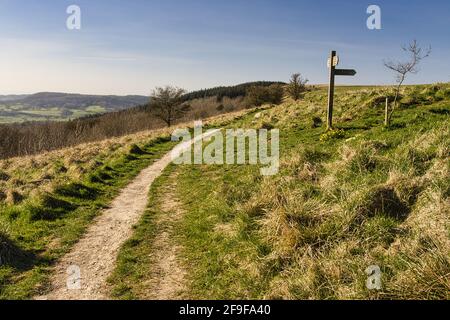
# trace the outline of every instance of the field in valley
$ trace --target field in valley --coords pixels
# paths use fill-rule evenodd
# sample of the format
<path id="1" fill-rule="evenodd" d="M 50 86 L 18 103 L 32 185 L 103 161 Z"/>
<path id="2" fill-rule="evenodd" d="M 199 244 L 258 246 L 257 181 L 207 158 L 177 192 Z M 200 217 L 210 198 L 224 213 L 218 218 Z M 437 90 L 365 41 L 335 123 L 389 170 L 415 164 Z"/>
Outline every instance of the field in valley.
<path id="1" fill-rule="evenodd" d="M 107 109 L 101 106 L 91 106 L 81 109 L 71 109 L 54 107 L 44 108 L 38 108 L 30 110 L 30 108 L 19 105 L 15 105 L 9 106 L 0 104 L 0 123 L 4 124 L 19 123 L 37 121 L 66 121 L 88 116 L 101 114 L 107 112 Z"/>
<path id="2" fill-rule="evenodd" d="M 143 96 L 111 96 L 89 95 L 43 92 L 30 95 L 18 95 L 0 96 L 0 124 L 8 124 L 30 122 L 61 121 L 73 120 L 84 117 L 102 114 L 108 112 L 118 111 L 144 104 L 148 102 L 148 98 Z"/>

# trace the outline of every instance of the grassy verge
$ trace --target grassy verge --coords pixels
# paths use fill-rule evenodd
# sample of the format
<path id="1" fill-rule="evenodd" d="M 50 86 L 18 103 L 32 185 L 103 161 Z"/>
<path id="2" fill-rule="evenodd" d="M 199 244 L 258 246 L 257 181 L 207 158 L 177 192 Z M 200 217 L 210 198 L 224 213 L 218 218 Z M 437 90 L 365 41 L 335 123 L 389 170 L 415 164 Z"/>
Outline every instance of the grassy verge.
<path id="1" fill-rule="evenodd" d="M 84 232 L 86 228 L 95 216 L 105 208 L 118 192 L 122 188 L 144 168 L 159 158 L 170 150 L 174 144 L 170 141 L 170 137 L 166 136 L 138 145 L 132 145 L 128 152 L 107 160 L 97 159 L 96 169 L 83 175 L 78 180 L 67 177 L 65 181 L 53 187 L 52 190 L 27 199 L 21 205 L 1 206 L 0 223 L 1 258 L 0 275 L 0 299 L 26 299 L 45 290 L 50 268 L 53 262 L 68 251 Z"/>
<path id="2" fill-rule="evenodd" d="M 198 166 L 191 168 L 183 168 L 178 181 L 178 192 L 184 204 L 186 215 L 178 231 L 181 236 L 180 242 L 183 246 L 183 257 L 186 262 L 189 278 L 191 298 L 196 299 L 254 299 L 261 298 L 270 278 L 267 274 L 260 273 L 257 267 L 257 262 L 260 258 L 268 253 L 269 248 L 262 242 L 252 217 L 243 214 L 235 209 L 239 202 L 244 202 L 257 190 L 260 179 L 257 170 L 250 168 L 246 170 L 234 166 L 226 169 Z"/>

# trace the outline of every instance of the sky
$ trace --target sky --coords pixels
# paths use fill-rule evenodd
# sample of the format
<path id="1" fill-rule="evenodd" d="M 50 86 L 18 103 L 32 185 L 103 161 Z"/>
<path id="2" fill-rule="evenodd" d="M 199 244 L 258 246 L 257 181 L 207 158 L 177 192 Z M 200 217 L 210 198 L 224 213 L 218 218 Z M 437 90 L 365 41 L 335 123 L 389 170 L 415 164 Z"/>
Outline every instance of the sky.
<path id="1" fill-rule="evenodd" d="M 155 86 L 174 85 L 190 90 L 262 80 L 287 81 L 292 73 L 300 72 L 314 84 L 327 83 L 327 57 L 331 50 L 337 50 L 340 60 L 339 68 L 354 68 L 359 73 L 354 77 L 338 77 L 337 84 L 389 84 L 395 81 L 394 74 L 383 67 L 383 59 L 406 59 L 400 47 L 416 38 L 422 46 L 432 45 L 432 55 L 422 63 L 419 74 L 408 77 L 408 83 L 450 82 L 450 1 L 446 0 L 375 0 L 371 1 L 357 0 L 334 1 L 326 0 L 225 0 L 0 0 L 0 94 L 20 94 L 44 91 L 73 92 L 91 94 L 136 94 L 149 95 Z M 78 5 L 81 10 L 81 30 L 69 30 L 65 23 L 69 16 L 66 12 L 68 5 Z M 381 30 L 368 30 L 366 22 L 369 16 L 367 9 L 369 5 L 378 5 L 381 10 Z"/>

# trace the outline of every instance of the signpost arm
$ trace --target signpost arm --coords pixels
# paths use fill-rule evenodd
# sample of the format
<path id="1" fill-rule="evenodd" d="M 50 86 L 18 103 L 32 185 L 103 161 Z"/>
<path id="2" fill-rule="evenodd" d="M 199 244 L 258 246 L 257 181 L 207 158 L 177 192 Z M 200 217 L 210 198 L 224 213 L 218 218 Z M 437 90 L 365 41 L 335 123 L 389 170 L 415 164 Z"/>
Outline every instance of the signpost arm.
<path id="1" fill-rule="evenodd" d="M 333 128 L 333 124 L 332 120 L 333 114 L 334 93 L 335 79 L 335 70 L 336 66 L 334 64 L 334 60 L 336 56 L 336 51 L 332 51 L 331 54 L 330 61 L 331 61 L 330 65 L 329 82 L 328 103 L 327 122 L 327 127 L 329 131 Z"/>

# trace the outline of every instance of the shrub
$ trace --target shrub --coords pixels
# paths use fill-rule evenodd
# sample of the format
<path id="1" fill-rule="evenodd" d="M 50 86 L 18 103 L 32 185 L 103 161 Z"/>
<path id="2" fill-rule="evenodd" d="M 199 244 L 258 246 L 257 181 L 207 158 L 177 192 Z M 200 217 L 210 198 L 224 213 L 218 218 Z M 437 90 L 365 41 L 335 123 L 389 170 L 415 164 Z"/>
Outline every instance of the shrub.
<path id="1" fill-rule="evenodd" d="M 268 87 L 259 86 L 255 86 L 248 89 L 246 97 L 244 103 L 247 107 L 260 106 L 264 104 L 281 104 L 283 97 L 283 88 L 280 84 L 275 84 Z"/>
<path id="2" fill-rule="evenodd" d="M 291 78 L 290 82 L 286 88 L 286 92 L 289 97 L 296 101 L 300 99 L 307 90 L 306 85 L 307 84 L 309 80 L 305 78 L 302 77 L 301 74 L 297 73 L 291 76 Z"/>

